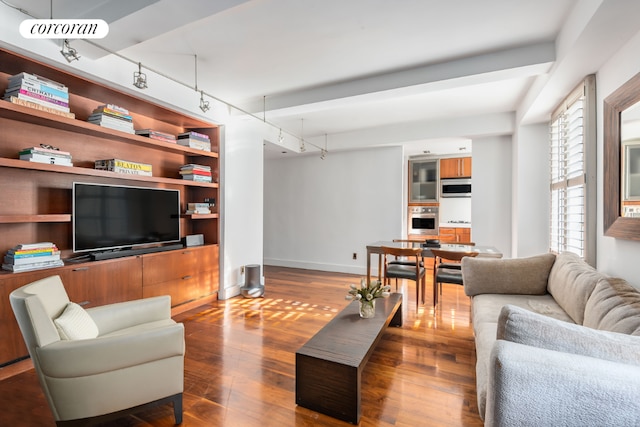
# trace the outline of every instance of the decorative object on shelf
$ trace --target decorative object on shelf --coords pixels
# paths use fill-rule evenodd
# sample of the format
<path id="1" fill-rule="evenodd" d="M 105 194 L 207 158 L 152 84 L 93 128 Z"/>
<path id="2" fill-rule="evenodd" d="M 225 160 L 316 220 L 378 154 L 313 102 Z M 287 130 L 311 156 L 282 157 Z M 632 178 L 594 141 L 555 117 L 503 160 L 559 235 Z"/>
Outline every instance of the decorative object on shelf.
<path id="1" fill-rule="evenodd" d="M 40 144 L 40 147 L 30 147 L 22 149 L 19 153 L 19 159 L 32 162 L 69 166 L 73 166 L 71 152 L 62 151 L 55 147 L 45 144 Z"/>
<path id="2" fill-rule="evenodd" d="M 178 144 L 192 148 L 194 148 L 206 151 L 211 151 L 211 144 L 209 136 L 204 134 L 192 131 L 182 133 L 177 136 L 177 140 Z"/>
<path id="3" fill-rule="evenodd" d="M 210 208 L 208 203 L 188 203 L 187 205 L 187 209 L 185 213 L 188 215 L 191 214 L 210 214 L 211 212 Z"/>
<path id="4" fill-rule="evenodd" d="M 141 163 L 117 159 L 107 159 L 103 160 L 95 160 L 95 169 L 100 170 L 105 170 L 120 173 L 139 175 L 148 176 L 152 176 L 152 165 Z"/>
<path id="5" fill-rule="evenodd" d="M 14 272 L 21 272 L 49 268 L 63 266 L 63 262 L 60 258 L 60 251 L 53 242 L 41 242 L 40 243 L 22 244 L 16 246 L 8 250 L 3 260 L 2 269 Z"/>
<path id="6" fill-rule="evenodd" d="M 68 88 L 62 84 L 35 74 L 25 72 L 20 73 L 9 77 L 8 82 L 8 86 L 5 92 L 4 99 L 13 103 L 18 103 L 17 100 L 26 101 L 26 105 L 22 103 L 20 105 L 29 106 L 35 104 L 46 108 L 47 111 L 58 113 L 70 114 Z M 16 98 L 15 102 L 12 98 Z"/>
<path id="7" fill-rule="evenodd" d="M 350 284 L 350 289 L 346 298 L 348 300 L 355 300 L 359 302 L 359 313 L 361 318 L 373 318 L 375 314 L 375 299 L 380 298 L 387 298 L 390 294 L 390 285 L 383 285 L 381 281 L 377 280 L 373 280 L 367 285 L 365 278 L 361 279 L 360 287 L 354 284 Z"/>
<path id="8" fill-rule="evenodd" d="M 148 138 L 175 144 L 177 140 L 176 136 L 174 135 L 150 129 L 142 129 L 134 131 L 138 135 L 148 137 Z"/>
<path id="9" fill-rule="evenodd" d="M 113 104 L 106 104 L 97 107 L 89 117 L 87 121 L 94 124 L 100 125 L 100 126 L 124 132 L 134 134 L 135 132 L 133 125 L 133 119 L 128 110 Z"/>
<path id="10" fill-rule="evenodd" d="M 195 181 L 200 182 L 212 182 L 212 174 L 211 167 L 205 165 L 193 164 L 186 164 L 181 167 L 179 173 L 183 179 Z"/>

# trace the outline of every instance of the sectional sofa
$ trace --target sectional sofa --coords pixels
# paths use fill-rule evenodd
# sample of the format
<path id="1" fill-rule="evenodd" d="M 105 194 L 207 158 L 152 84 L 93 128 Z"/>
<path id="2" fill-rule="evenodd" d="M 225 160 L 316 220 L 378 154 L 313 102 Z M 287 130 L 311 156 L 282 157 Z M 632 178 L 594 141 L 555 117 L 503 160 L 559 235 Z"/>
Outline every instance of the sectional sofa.
<path id="1" fill-rule="evenodd" d="M 476 375 L 479 413 L 486 426 L 640 426 L 640 292 L 625 280 L 604 276 L 571 252 L 557 255 L 549 254 L 517 259 L 465 258 L 462 263 L 465 293 L 472 298 L 472 316 L 477 356 Z"/>

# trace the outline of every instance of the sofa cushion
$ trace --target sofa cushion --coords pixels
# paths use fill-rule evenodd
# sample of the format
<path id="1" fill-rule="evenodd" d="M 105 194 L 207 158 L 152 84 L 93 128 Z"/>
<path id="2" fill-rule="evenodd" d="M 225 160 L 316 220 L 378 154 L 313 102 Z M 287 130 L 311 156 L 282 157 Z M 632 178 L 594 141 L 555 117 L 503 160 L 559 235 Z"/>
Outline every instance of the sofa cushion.
<path id="1" fill-rule="evenodd" d="M 474 296 L 472 300 L 472 315 L 474 327 L 484 322 L 493 322 L 497 324 L 501 308 L 506 305 L 515 305 L 535 312 L 566 321 L 573 322 L 570 316 L 555 302 L 550 294 L 540 295 L 498 295 L 485 294 Z"/>
<path id="2" fill-rule="evenodd" d="M 626 363 L 640 366 L 640 337 L 617 333 L 597 330 L 583 326 L 562 321 L 528 311 L 519 307 L 508 305 L 502 308 L 497 328 L 496 338 L 517 343 L 556 351 L 581 355 L 617 362 Z"/>
<path id="3" fill-rule="evenodd" d="M 585 310 L 584 325 L 596 329 L 634 335 L 640 335 L 640 292 L 635 288 L 622 279 L 614 278 L 602 278 L 596 285 L 586 305 Z"/>
<path id="4" fill-rule="evenodd" d="M 479 325 L 475 325 L 476 361 L 476 389 L 478 409 L 481 418 L 484 419 L 485 412 L 489 378 L 489 363 L 491 350 L 496 340 L 497 323 L 493 322 L 486 322 Z"/>
<path id="5" fill-rule="evenodd" d="M 518 294 L 541 295 L 547 293 L 547 282 L 550 270 L 554 264 L 555 254 L 543 254 L 526 258 L 503 259 L 470 257 L 462 258 L 462 268 L 465 293 L 470 296 L 481 294 Z"/>
<path id="6" fill-rule="evenodd" d="M 62 340 L 75 340 L 97 338 L 99 331 L 95 323 L 89 314 L 79 305 L 70 301 L 60 316 L 53 320 Z"/>
<path id="7" fill-rule="evenodd" d="M 565 252 L 558 255 L 549 275 L 548 286 L 548 292 L 553 296 L 556 301 L 569 315 L 578 324 L 583 324 L 586 303 L 598 280 L 604 277 L 577 255 L 570 252 Z"/>

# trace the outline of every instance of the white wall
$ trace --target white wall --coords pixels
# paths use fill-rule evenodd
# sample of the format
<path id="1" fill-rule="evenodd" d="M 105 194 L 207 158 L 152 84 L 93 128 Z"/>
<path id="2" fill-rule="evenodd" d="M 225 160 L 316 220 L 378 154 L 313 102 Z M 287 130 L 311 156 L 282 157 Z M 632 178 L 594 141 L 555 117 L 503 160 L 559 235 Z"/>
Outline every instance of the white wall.
<path id="1" fill-rule="evenodd" d="M 514 138 L 513 161 L 514 176 L 513 185 L 513 234 L 512 257 L 525 257 L 547 252 L 549 248 L 548 232 L 549 228 L 549 130 L 547 122 L 542 124 L 523 126 L 519 128 Z"/>
<path id="2" fill-rule="evenodd" d="M 596 76 L 596 90 L 598 95 L 597 114 L 598 120 L 597 141 L 598 162 L 597 166 L 598 176 L 597 228 L 598 232 L 598 242 L 597 246 L 598 256 L 597 268 L 604 273 L 624 278 L 635 286 L 640 288 L 640 270 L 638 263 L 640 256 L 640 242 L 613 238 L 604 236 L 602 217 L 603 207 L 603 165 L 602 161 L 603 153 L 603 114 L 602 110 L 603 100 L 615 90 L 640 71 L 640 31 L 599 70 Z"/>
<path id="3" fill-rule="evenodd" d="M 472 158 L 473 164 L 472 205 L 471 210 L 472 238 L 477 244 L 493 246 L 503 253 L 504 258 L 511 258 L 511 244 L 512 172 L 511 162 L 512 156 L 512 141 L 510 137 L 497 137 L 474 138 Z"/>
<path id="4" fill-rule="evenodd" d="M 223 211 L 221 229 L 221 256 L 223 268 L 219 294 L 219 299 L 226 299 L 238 295 L 244 282 L 244 276 L 241 272 L 241 267 L 248 264 L 262 264 L 263 252 L 263 152 L 263 140 L 268 130 L 261 121 L 246 115 L 237 115 L 230 118 L 225 127 L 225 143 L 222 148 L 221 156 L 223 160 L 221 174 L 221 207 Z"/>
<path id="5" fill-rule="evenodd" d="M 301 268 L 362 274 L 366 274 L 366 245 L 377 240 L 389 240 L 402 236 L 403 203 L 403 183 L 406 178 L 402 147 L 390 147 L 340 152 L 329 152 L 325 160 L 321 160 L 318 155 L 299 155 L 290 158 L 265 161 L 264 202 L 264 264 Z M 357 253 L 357 260 L 352 259 L 353 252 Z"/>

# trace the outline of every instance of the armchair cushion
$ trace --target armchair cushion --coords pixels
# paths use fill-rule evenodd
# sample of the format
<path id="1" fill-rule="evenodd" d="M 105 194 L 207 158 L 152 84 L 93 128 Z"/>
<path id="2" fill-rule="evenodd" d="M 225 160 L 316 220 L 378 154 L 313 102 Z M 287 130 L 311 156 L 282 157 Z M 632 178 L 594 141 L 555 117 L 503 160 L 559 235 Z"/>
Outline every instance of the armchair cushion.
<path id="1" fill-rule="evenodd" d="M 497 331 L 497 340 L 504 340 L 545 349 L 597 358 L 640 366 L 640 337 L 605 331 L 601 331 L 544 316 L 513 305 L 507 305 L 502 308 L 499 319 Z"/>
<path id="2" fill-rule="evenodd" d="M 95 338 L 98 336 L 98 328 L 89 314 L 79 305 L 73 302 L 69 302 L 61 315 L 53 320 L 62 340 L 77 340 Z"/>

